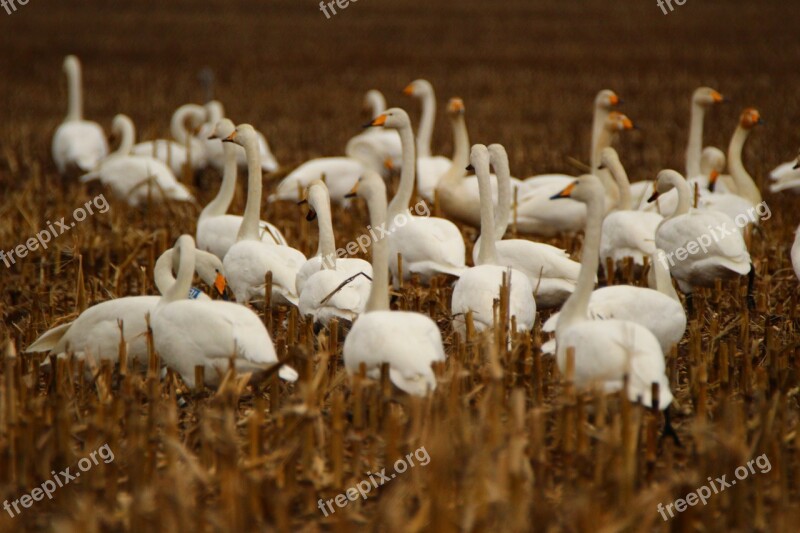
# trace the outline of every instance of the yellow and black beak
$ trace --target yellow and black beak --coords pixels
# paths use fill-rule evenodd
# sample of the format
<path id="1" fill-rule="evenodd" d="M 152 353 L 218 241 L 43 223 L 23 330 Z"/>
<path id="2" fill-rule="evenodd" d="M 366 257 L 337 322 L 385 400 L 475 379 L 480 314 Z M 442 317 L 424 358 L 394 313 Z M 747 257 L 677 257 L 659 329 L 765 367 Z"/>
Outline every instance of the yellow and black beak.
<path id="1" fill-rule="evenodd" d="M 659 198 L 660 194 L 658 191 L 654 191 L 652 195 L 648 198 L 647 202 L 650 203 L 654 202 L 655 201 Z"/>
<path id="2" fill-rule="evenodd" d="M 227 282 L 224 276 L 219 272 L 217 272 L 216 277 L 214 282 L 214 286 L 220 295 L 224 295 L 227 287 Z"/>
<path id="3" fill-rule="evenodd" d="M 222 138 L 222 142 L 235 142 L 236 137 L 238 132 L 234 131 L 227 137 L 223 139 Z"/>
<path id="4" fill-rule="evenodd" d="M 709 177 L 709 185 L 708 187 L 709 191 L 714 192 L 718 178 L 720 174 L 717 170 L 712 170 Z"/>
<path id="5" fill-rule="evenodd" d="M 796 169 L 800 169 L 800 160 L 798 160 L 792 168 L 796 170 Z"/>
<path id="6" fill-rule="evenodd" d="M 570 198 L 572 193 L 578 182 L 575 181 L 558 193 L 550 197 L 551 200 L 565 198 Z"/>
<path id="7" fill-rule="evenodd" d="M 345 195 L 345 198 L 349 198 L 348 199 L 357 197 L 357 193 L 360 182 L 360 178 L 354 185 L 350 192 Z"/>
<path id="8" fill-rule="evenodd" d="M 403 93 L 404 95 L 409 96 L 413 96 L 414 90 L 413 84 L 409 84 L 404 88 Z"/>
<path id="9" fill-rule="evenodd" d="M 716 91 L 712 91 L 711 95 L 714 102 L 715 103 L 720 103 L 726 101 L 725 97 L 723 95 Z"/>
<path id="10" fill-rule="evenodd" d="M 622 100 L 615 94 L 612 94 L 609 98 L 610 105 L 616 107 L 622 104 Z"/>
<path id="11" fill-rule="evenodd" d="M 468 172 L 474 172 L 475 170 L 475 169 L 474 165 L 470 164 L 464 169 Z"/>
<path id="12" fill-rule="evenodd" d="M 384 126 L 386 122 L 387 118 L 386 114 L 382 114 L 380 115 L 370 122 L 364 125 L 364 128 L 373 127 Z"/>

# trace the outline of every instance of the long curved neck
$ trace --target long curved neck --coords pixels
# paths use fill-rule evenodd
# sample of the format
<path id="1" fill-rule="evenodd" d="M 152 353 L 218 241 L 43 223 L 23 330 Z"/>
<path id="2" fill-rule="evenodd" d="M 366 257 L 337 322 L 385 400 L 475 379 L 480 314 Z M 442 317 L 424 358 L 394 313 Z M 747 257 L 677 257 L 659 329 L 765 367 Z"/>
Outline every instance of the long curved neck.
<path id="1" fill-rule="evenodd" d="M 238 233 L 237 240 L 259 240 L 259 225 L 262 190 L 262 174 L 259 149 L 257 143 L 254 139 L 248 139 L 245 143 L 245 150 L 247 159 L 248 173 L 248 184 L 247 197 L 243 220 Z"/>
<path id="2" fill-rule="evenodd" d="M 190 104 L 187 104 L 177 109 L 173 114 L 171 121 L 171 131 L 173 138 L 181 144 L 185 146 L 190 136 L 189 132 L 186 127 L 186 118 L 195 114 L 199 114 L 199 111 Z"/>
<path id="3" fill-rule="evenodd" d="M 431 157 L 431 141 L 436 111 L 436 104 L 435 97 L 432 91 L 426 91 L 422 97 L 422 110 L 419 129 L 417 139 L 417 149 L 419 157 Z"/>
<path id="4" fill-rule="evenodd" d="M 174 259 L 174 249 L 169 249 L 162 254 L 155 263 L 153 274 L 155 285 L 160 294 L 165 295 L 174 284 L 176 280 L 173 274 L 172 266 Z"/>
<path id="5" fill-rule="evenodd" d="M 674 300 L 680 302 L 679 298 L 672 283 L 671 277 L 669 272 L 664 265 L 664 263 L 660 257 L 661 253 L 656 253 L 651 259 L 651 267 L 652 279 L 648 279 L 650 287 L 668 296 Z"/>
<path id="6" fill-rule="evenodd" d="M 439 184 L 448 187 L 458 186 L 459 182 L 466 174 L 466 168 L 469 163 L 469 154 L 470 148 L 468 132 L 463 114 L 460 114 L 452 119 L 452 125 L 454 141 L 454 152 L 451 166 L 445 174 L 439 179 Z"/>
<path id="7" fill-rule="evenodd" d="M 494 210 L 493 203 L 491 183 L 488 168 L 480 169 L 476 168 L 480 199 L 481 238 L 479 252 L 477 260 L 477 265 L 492 264 L 497 264 L 497 258 L 495 240 Z"/>
<path id="8" fill-rule="evenodd" d="M 557 332 L 565 329 L 576 323 L 587 319 L 587 310 L 591 294 L 594 288 L 595 279 L 599 263 L 599 250 L 604 212 L 603 197 L 593 197 L 587 204 L 587 216 L 584 242 L 581 255 L 581 267 L 576 287 L 564 305 L 557 323 Z"/>
<path id="9" fill-rule="evenodd" d="M 316 212 L 319 232 L 319 241 L 316 255 L 323 258 L 330 258 L 330 260 L 323 261 L 323 267 L 328 268 L 332 267 L 336 257 L 335 244 L 335 239 L 332 222 L 332 217 L 329 197 L 326 195 L 325 200 L 318 203 L 312 206 Z"/>
<path id="10" fill-rule="evenodd" d="M 225 163 L 222 181 L 219 191 L 215 197 L 202 211 L 199 217 L 199 220 L 209 217 L 221 216 L 226 213 L 233 199 L 237 177 L 237 147 L 231 143 L 223 143 L 223 147 Z"/>
<path id="11" fill-rule="evenodd" d="M 755 205 L 762 203 L 762 196 L 758 188 L 744 166 L 742 159 L 742 154 L 743 148 L 750 131 L 740 126 L 736 130 L 730 142 L 728 152 L 728 161 L 730 173 L 737 187 L 737 194 L 745 198 Z"/>
<path id="12" fill-rule="evenodd" d="M 376 311 L 384 311 L 389 310 L 389 250 L 387 238 L 373 239 L 372 250 L 372 258 L 373 276 L 369 298 L 365 308 L 365 312 Z M 385 194 L 372 195 L 368 205 L 371 227 L 381 227 L 386 224 L 387 210 Z"/>
<path id="13" fill-rule="evenodd" d="M 377 91 L 370 91 L 367 95 L 367 104 L 371 107 L 372 119 L 378 116 L 386 110 L 386 103 L 385 99 L 381 93 Z"/>
<path id="14" fill-rule="evenodd" d="M 120 121 L 118 133 L 120 137 L 120 142 L 118 147 L 113 154 L 116 156 L 128 156 L 130 153 L 134 144 L 135 138 L 135 127 L 130 119 L 125 119 Z"/>
<path id="15" fill-rule="evenodd" d="M 410 125 L 407 125 L 398 130 L 401 139 L 402 151 L 402 162 L 401 177 L 399 187 L 388 208 L 389 221 L 394 221 L 397 215 L 407 210 L 413 193 L 416 169 L 415 170 L 416 159 L 413 134 Z"/>
<path id="16" fill-rule="evenodd" d="M 687 177 L 694 177 L 701 174 L 700 165 L 702 150 L 702 145 L 703 129 L 705 110 L 703 106 L 692 101 L 690 124 L 689 138 L 686 155 L 686 167 Z"/>
<path id="17" fill-rule="evenodd" d="M 187 298 L 191 288 L 192 280 L 195 268 L 195 257 L 194 250 L 190 247 L 184 246 L 180 248 L 178 273 L 176 281 L 163 294 L 161 302 L 168 303 Z"/>
<path id="18" fill-rule="evenodd" d="M 692 205 L 692 191 L 688 183 L 685 179 L 672 178 L 668 181 L 677 189 L 678 199 L 678 203 L 676 208 L 672 215 L 666 218 L 671 218 L 688 213 Z"/>
<path id="19" fill-rule="evenodd" d="M 494 235 L 496 240 L 501 240 L 505 234 L 509 223 L 511 209 L 512 193 L 510 170 L 507 159 L 502 159 L 494 163 L 494 169 L 497 177 L 498 187 L 498 202 L 494 217 L 495 225 Z"/>
<path id="20" fill-rule="evenodd" d="M 78 121 L 83 119 L 82 78 L 80 66 L 77 62 L 67 69 L 68 85 L 68 112 L 66 120 L 71 121 Z"/>
<path id="21" fill-rule="evenodd" d="M 609 169 L 614 178 L 619 191 L 619 198 L 618 209 L 623 210 L 632 210 L 632 204 L 629 179 L 625 170 L 621 163 L 617 160 L 612 163 L 609 167 Z"/>
<path id="22" fill-rule="evenodd" d="M 600 156 L 601 148 L 597 147 L 604 129 L 604 126 L 609 116 L 609 112 L 602 104 L 596 104 L 594 113 L 592 131 L 590 161 L 591 167 L 593 171 L 600 166 Z"/>
<path id="23" fill-rule="evenodd" d="M 606 213 L 615 208 L 619 202 L 620 192 L 610 172 L 606 169 L 600 169 L 593 166 L 593 174 L 598 177 L 601 181 L 605 190 L 606 203 L 604 208 Z M 592 160 L 596 158 L 598 162 L 598 168 L 602 150 L 611 146 L 615 136 L 615 132 L 607 127 L 603 127 L 599 133 L 595 147 L 595 155 Z"/>

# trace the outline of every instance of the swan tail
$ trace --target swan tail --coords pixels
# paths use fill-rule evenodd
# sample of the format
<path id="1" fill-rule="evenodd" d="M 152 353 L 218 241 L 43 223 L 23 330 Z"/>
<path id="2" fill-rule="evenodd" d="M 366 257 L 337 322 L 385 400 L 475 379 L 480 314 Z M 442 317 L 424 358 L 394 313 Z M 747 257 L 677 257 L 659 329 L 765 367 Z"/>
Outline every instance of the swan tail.
<path id="1" fill-rule="evenodd" d="M 50 329 L 33 342 L 25 351 L 27 353 L 48 352 L 54 349 L 57 344 L 63 337 L 72 324 L 71 322 Z"/>

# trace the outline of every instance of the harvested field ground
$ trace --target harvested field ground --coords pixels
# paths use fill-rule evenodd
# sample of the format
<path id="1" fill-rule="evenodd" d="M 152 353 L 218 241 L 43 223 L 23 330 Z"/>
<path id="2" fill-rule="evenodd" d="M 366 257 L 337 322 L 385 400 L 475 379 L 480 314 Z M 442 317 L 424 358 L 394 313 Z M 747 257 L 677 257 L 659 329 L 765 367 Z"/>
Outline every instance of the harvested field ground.
<path id="1" fill-rule="evenodd" d="M 749 240 L 756 271 L 756 310 L 747 310 L 743 282 L 697 293 L 684 340 L 666 361 L 675 399 L 672 416 L 683 446 L 660 440 L 662 417 L 622 398 L 580 394 L 540 350 L 542 312 L 534 335 L 516 335 L 510 348 L 490 336 L 459 341 L 450 329 L 449 285 L 443 277 L 430 288 L 408 283 L 397 292 L 395 307 L 426 312 L 440 324 L 449 358 L 439 369 L 439 388 L 426 400 L 401 396 L 388 384 L 348 378 L 342 368 L 342 332 L 315 334 L 296 312 L 275 311 L 264 317 L 277 347 L 303 376 L 292 386 L 272 379 L 251 388 L 232 375 L 220 390 L 188 390 L 178 377 L 98 368 L 90 381 L 61 362 L 54 376 L 42 372 L 37 358 L 20 354 L 37 336 L 92 304 L 115 297 L 153 293 L 152 265 L 181 233 L 194 234 L 197 211 L 190 205 L 151 206 L 138 210 L 112 200 L 109 212 L 96 214 L 9 268 L 0 264 L 0 342 L 0 501 L 13 501 L 106 443 L 115 455 L 14 518 L 0 508 L 0 531 L 609 531 L 796 531 L 800 520 L 800 440 L 798 402 L 800 362 L 800 290 L 788 256 L 800 216 L 798 195 L 767 193 L 768 170 L 795 156 L 799 142 L 800 39 L 794 28 L 800 5 L 774 0 L 759 2 L 690 0 L 666 17 L 654 2 L 360 0 L 327 21 L 313 0 L 131 2 L 34 0 L 8 16 L 0 7 L 0 249 L 9 250 L 98 194 L 70 179 L 60 179 L 50 155 L 50 138 L 66 112 L 66 90 L 60 63 L 71 52 L 84 62 L 85 115 L 108 129 L 114 115 L 124 111 L 137 123 L 140 140 L 166 136 L 172 111 L 184 102 L 204 100 L 197 74 L 206 65 L 217 74 L 215 93 L 233 119 L 254 124 L 265 133 L 278 160 L 289 168 L 313 157 L 338 154 L 367 118 L 361 108 L 362 92 L 375 87 L 417 119 L 418 104 L 400 93 L 409 81 L 422 77 L 434 83 L 440 106 L 433 143 L 435 153 L 452 153 L 451 132 L 441 110 L 450 95 L 464 98 L 472 142 L 505 144 L 515 177 L 551 171 L 578 173 L 568 158 L 587 159 L 593 95 L 602 88 L 613 88 L 625 101 L 622 109 L 641 129 L 625 135 L 617 146 L 632 180 L 653 179 L 662 167 L 683 170 L 691 91 L 702 84 L 714 87 L 733 100 L 707 116 L 705 144 L 725 148 L 743 107 L 757 107 L 765 120 L 746 146 L 745 161 L 772 213 Z M 361 482 L 423 446 L 430 458 L 326 518 L 317 506 Z M 732 481 L 737 467 L 765 453 L 771 465 L 665 522 L 657 510 L 722 476 Z M 281 228 L 291 244 L 307 254 L 316 249 L 316 227 L 304 220 L 305 211 L 290 203 L 266 206 L 261 215 Z M 363 233 L 368 215 L 362 202 L 350 210 L 333 209 L 339 245 Z M 203 205 L 216 194 L 220 175 L 209 169 L 190 183 Z M 579 257 L 581 238 L 551 240 Z M 232 213 L 241 213 L 245 199 L 241 178 Z M 276 183 L 266 175 L 266 194 Z M 477 232 L 463 228 L 470 243 Z"/>

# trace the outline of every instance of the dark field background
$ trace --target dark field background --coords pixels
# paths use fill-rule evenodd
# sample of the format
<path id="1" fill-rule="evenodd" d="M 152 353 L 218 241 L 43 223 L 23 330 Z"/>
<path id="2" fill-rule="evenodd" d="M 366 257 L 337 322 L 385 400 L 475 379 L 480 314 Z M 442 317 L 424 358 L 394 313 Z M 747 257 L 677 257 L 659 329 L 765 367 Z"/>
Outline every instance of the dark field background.
<path id="1" fill-rule="evenodd" d="M 290 167 L 313 157 L 342 154 L 347 139 L 361 130 L 363 92 L 375 87 L 417 119 L 418 104 L 400 93 L 407 83 L 422 76 L 434 83 L 439 107 L 432 152 L 451 155 L 451 134 L 442 109 L 449 96 L 464 98 L 472 142 L 505 144 L 516 177 L 548 171 L 579 172 L 567 158 L 587 161 L 593 98 L 599 89 L 612 88 L 625 100 L 622 110 L 642 129 L 625 135 L 617 145 L 631 179 L 651 179 L 665 166 L 683 171 L 691 91 L 708 84 L 733 100 L 707 114 L 704 144 L 726 148 L 743 107 L 758 107 L 766 124 L 750 135 L 744 164 L 761 186 L 773 216 L 753 238 L 750 249 L 759 273 L 756 311 L 749 315 L 733 285 L 720 294 L 701 290 L 686 336 L 667 364 L 676 399 L 676 424 L 685 447 L 652 446 L 661 420 L 624 402 L 576 399 L 548 360 L 539 358 L 540 335 L 515 340 L 515 360 L 505 362 L 502 380 L 488 370 L 481 344 L 466 348 L 450 334 L 446 287 L 406 287 L 398 299 L 401 308 L 429 311 L 441 324 L 450 358 L 435 395 L 424 403 L 389 405 L 374 388 L 363 388 L 367 422 L 353 418 L 359 405 L 358 385 L 342 385 L 341 336 L 331 349 L 330 374 L 316 389 L 308 385 L 309 375 L 328 364 L 307 365 L 299 385 L 199 394 L 177 411 L 174 385 L 141 375 L 92 383 L 38 380 L 30 357 L 0 366 L 0 500 L 18 497 L 106 441 L 118 459 L 12 520 L 0 508 L 0 530 L 107 531 L 369 530 L 374 531 L 795 531 L 799 522 L 800 436 L 798 429 L 798 289 L 787 254 L 800 217 L 800 196 L 767 193 L 768 170 L 796 155 L 800 140 L 800 3 L 772 0 L 762 2 L 689 0 L 666 17 L 653 0 L 503 1 L 360 0 L 327 21 L 312 0 L 144 1 L 136 2 L 32 0 L 11 16 L 0 8 L 0 247 L 9 249 L 96 194 L 57 176 L 50 155 L 51 135 L 66 113 L 66 86 L 60 63 L 71 52 L 83 60 L 84 115 L 108 128 L 116 112 L 132 116 L 140 139 L 168 136 L 170 115 L 178 105 L 204 100 L 197 72 L 208 65 L 216 74 L 215 95 L 235 122 L 250 122 L 265 133 L 280 164 Z M 183 232 L 194 234 L 196 213 L 190 206 L 153 207 L 139 212 L 112 201 L 110 213 L 93 217 L 9 270 L 0 264 L 0 349 L 9 356 L 61 319 L 90 304 L 113 297 L 154 292 L 149 277 L 154 259 Z M 374 497 L 325 520 L 316 507 L 318 497 L 330 498 L 387 464 L 396 451 L 412 451 L 424 443 L 432 461 Z M 774 469 L 665 524 L 655 510 L 759 454 L 768 453 Z M 281 227 L 291 243 L 308 253 L 316 247 L 316 230 L 295 205 L 271 206 L 262 214 Z M 269 318 L 279 350 L 295 346 L 317 364 L 325 351 L 300 321 L 293 331 L 275 311 Z M 362 232 L 367 214 L 361 207 L 334 213 L 339 244 Z M 208 170 L 193 185 L 202 204 L 215 195 L 220 177 Z M 579 242 L 554 240 L 579 257 Z M 240 214 L 244 201 L 241 187 L 232 211 Z M 606 409 L 605 426 L 592 417 Z"/>

